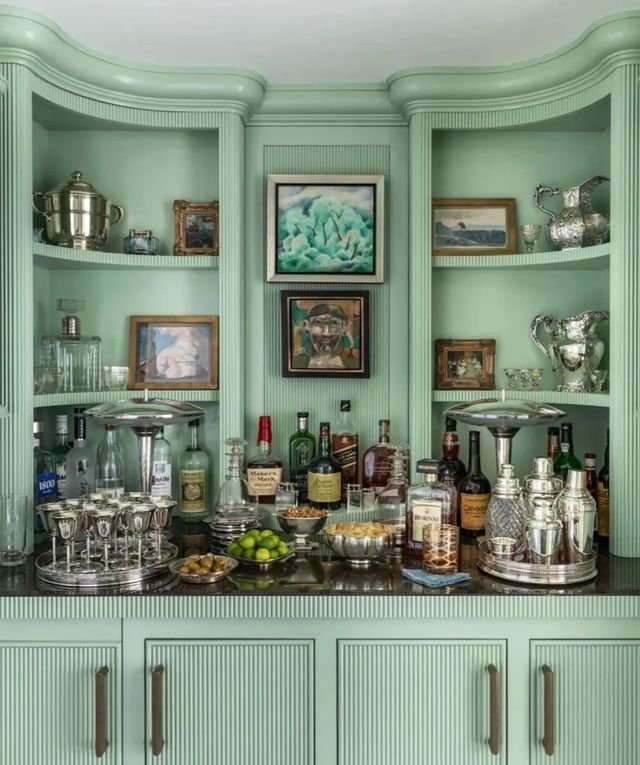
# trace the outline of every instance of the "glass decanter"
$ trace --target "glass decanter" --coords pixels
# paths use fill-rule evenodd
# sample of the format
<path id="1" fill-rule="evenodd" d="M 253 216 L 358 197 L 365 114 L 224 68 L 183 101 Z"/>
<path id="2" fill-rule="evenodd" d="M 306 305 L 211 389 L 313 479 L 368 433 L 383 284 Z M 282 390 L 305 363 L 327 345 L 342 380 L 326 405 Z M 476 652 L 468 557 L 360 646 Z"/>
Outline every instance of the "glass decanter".
<path id="1" fill-rule="evenodd" d="M 501 467 L 497 477 L 487 509 L 486 526 L 486 535 L 489 540 L 497 537 L 514 539 L 516 543 L 516 549 L 520 549 L 524 544 L 526 530 L 527 508 L 523 499 L 519 481 L 514 472 L 513 464 L 504 463 Z"/>
<path id="2" fill-rule="evenodd" d="M 248 509 L 255 509 L 256 503 L 250 495 L 244 471 L 245 448 L 247 443 L 243 438 L 232 437 L 225 439 L 225 453 L 228 458 L 228 465 L 225 479 L 221 485 L 216 505 L 217 512 L 224 513 L 226 508 L 240 509 L 244 506 Z"/>
<path id="3" fill-rule="evenodd" d="M 101 372 L 102 368 L 101 347 L 101 339 L 95 336 L 87 337 L 81 336 L 79 319 L 76 314 L 85 308 L 86 300 L 58 299 L 56 303 L 56 309 L 64 313 L 61 335 L 43 336 L 41 344 L 41 364 L 46 367 L 57 368 L 60 375 L 60 392 L 94 391 L 101 389 Z"/>
<path id="4" fill-rule="evenodd" d="M 408 446 L 404 443 L 393 447 L 394 452 L 391 458 L 391 475 L 387 484 L 377 495 L 375 500 L 376 520 L 393 525 L 395 532 L 394 546 L 401 549 L 405 542 L 407 497 L 408 483 L 406 475 L 406 466 Z"/>

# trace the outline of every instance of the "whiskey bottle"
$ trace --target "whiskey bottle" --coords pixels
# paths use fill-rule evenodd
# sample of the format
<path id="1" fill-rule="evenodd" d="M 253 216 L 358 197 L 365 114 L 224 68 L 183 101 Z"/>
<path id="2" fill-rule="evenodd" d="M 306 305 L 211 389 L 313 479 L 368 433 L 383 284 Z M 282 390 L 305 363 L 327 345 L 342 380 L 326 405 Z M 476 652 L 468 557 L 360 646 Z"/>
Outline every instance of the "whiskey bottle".
<path id="1" fill-rule="evenodd" d="M 458 485 L 461 534 L 467 537 L 477 537 L 483 534 L 486 520 L 487 509 L 491 494 L 491 486 L 489 481 L 482 472 L 479 447 L 480 443 L 480 433 L 476 431 L 469 431 L 469 471 Z"/>
<path id="2" fill-rule="evenodd" d="M 309 416 L 308 412 L 297 412 L 298 430 L 289 437 L 289 455 L 290 481 L 294 483 L 298 493 L 298 501 L 302 504 L 307 501 L 308 491 L 308 470 L 311 460 L 315 457 L 316 449 L 316 441 L 314 435 L 309 432 L 308 427 Z"/>
<path id="3" fill-rule="evenodd" d="M 323 421 L 320 425 L 319 454 L 310 462 L 308 474 L 308 499 L 310 506 L 321 509 L 332 510 L 339 509 L 341 502 L 341 480 L 342 472 L 339 462 L 332 456 L 330 446 L 331 440 L 329 423 Z"/>
<path id="4" fill-rule="evenodd" d="M 610 518 L 609 509 L 609 430 L 607 429 L 606 445 L 604 459 L 604 463 L 598 474 L 597 489 L 598 531 L 598 541 L 602 544 L 607 545 L 609 537 L 609 522 Z"/>
<path id="5" fill-rule="evenodd" d="M 573 427 L 571 423 L 563 423 L 561 426 L 560 449 L 559 454 L 554 462 L 554 473 L 562 478 L 563 482 L 566 482 L 569 469 L 581 470 L 582 466 L 580 462 L 574 454 L 573 439 Z"/>
<path id="6" fill-rule="evenodd" d="M 342 472 L 341 498 L 344 504 L 346 500 L 346 490 L 347 484 L 359 482 L 359 440 L 351 418 L 351 402 L 343 399 L 340 403 L 340 415 L 338 424 L 332 436 L 332 449 L 333 457 L 339 462 Z"/>
<path id="7" fill-rule="evenodd" d="M 282 461 L 271 454 L 272 444 L 271 416 L 261 415 L 258 422 L 258 453 L 248 461 L 246 470 L 248 488 L 250 497 L 259 504 L 274 504 L 278 487 L 282 479 Z"/>
<path id="8" fill-rule="evenodd" d="M 363 479 L 362 483 L 364 488 L 375 488 L 377 493 L 388 484 L 391 475 L 393 450 L 389 444 L 389 440 L 390 421 L 382 418 L 379 422 L 379 435 L 377 444 L 368 448 L 364 454 L 363 459 Z"/>
<path id="9" fill-rule="evenodd" d="M 200 522 L 208 511 L 209 471 L 209 455 L 199 446 L 198 435 L 200 420 L 196 419 L 189 422 L 189 433 L 190 441 L 183 454 L 180 461 L 179 472 L 180 500 L 180 514 L 183 520 L 190 522 Z"/>
<path id="10" fill-rule="evenodd" d="M 407 512 L 405 552 L 414 555 L 421 555 L 423 547 L 423 529 L 426 523 L 455 524 L 455 516 L 456 492 L 454 488 L 438 481 L 439 461 L 427 459 L 418 460 L 416 467 L 417 472 L 423 476 L 423 482 L 409 487 L 407 494 Z"/>
<path id="11" fill-rule="evenodd" d="M 460 482 L 467 472 L 466 467 L 463 462 L 459 458 L 459 440 L 457 432 L 457 421 L 453 418 L 447 416 L 445 424 L 445 431 L 442 441 L 442 458 L 439 463 L 438 474 L 438 481 L 447 485 L 457 487 Z"/>
<path id="12" fill-rule="evenodd" d="M 547 431 L 547 456 L 552 459 L 554 463 L 560 453 L 560 432 L 558 427 L 549 427 Z"/>

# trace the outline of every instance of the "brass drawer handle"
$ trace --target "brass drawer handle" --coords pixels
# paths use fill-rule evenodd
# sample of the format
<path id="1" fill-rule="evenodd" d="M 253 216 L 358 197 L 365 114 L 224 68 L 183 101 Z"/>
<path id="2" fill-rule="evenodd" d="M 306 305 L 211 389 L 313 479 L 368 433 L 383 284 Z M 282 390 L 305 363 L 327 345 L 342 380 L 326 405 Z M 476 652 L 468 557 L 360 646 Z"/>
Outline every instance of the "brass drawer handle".
<path id="1" fill-rule="evenodd" d="M 161 755 L 164 747 L 163 730 L 163 683 L 164 667 L 158 664 L 152 672 L 152 754 L 155 756 Z"/>
<path id="2" fill-rule="evenodd" d="M 500 691 L 500 678 L 498 669 L 495 665 L 491 664 L 487 667 L 490 679 L 490 722 L 489 745 L 490 752 L 494 755 L 500 754 L 500 710 L 501 706 Z"/>
<path id="3" fill-rule="evenodd" d="M 99 758 L 103 756 L 108 748 L 107 730 L 106 687 L 106 677 L 109 671 L 108 667 L 104 666 L 95 673 L 95 755 Z"/>
<path id="4" fill-rule="evenodd" d="M 544 678 L 544 731 L 542 743 L 545 753 L 550 756 L 554 754 L 555 741 L 554 720 L 554 673 L 548 665 L 543 665 L 542 670 Z"/>

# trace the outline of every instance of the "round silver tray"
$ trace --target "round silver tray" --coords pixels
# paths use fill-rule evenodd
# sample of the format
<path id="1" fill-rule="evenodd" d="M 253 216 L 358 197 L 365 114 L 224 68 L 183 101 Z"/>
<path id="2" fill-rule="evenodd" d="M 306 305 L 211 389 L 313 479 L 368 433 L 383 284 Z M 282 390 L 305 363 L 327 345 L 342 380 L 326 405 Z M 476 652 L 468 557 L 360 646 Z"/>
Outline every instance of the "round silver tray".
<path id="1" fill-rule="evenodd" d="M 528 563 L 523 560 L 514 560 L 496 556 L 490 550 L 485 540 L 479 543 L 479 553 L 478 568 L 486 573 L 499 578 L 521 583 L 544 585 L 554 585 L 575 584 L 589 580 L 597 576 L 596 562 L 597 558 L 595 553 L 585 561 L 577 563 L 545 565 Z"/>
<path id="2" fill-rule="evenodd" d="M 140 567 L 134 565 L 124 570 L 111 570 L 87 573 L 76 571 L 67 572 L 65 566 L 65 558 L 60 554 L 57 561 L 58 567 L 54 569 L 51 568 L 52 557 L 51 552 L 45 552 L 36 558 L 35 565 L 38 578 L 45 583 L 60 587 L 83 589 L 105 589 L 136 584 L 149 580 L 166 572 L 169 562 L 175 559 L 178 554 L 178 547 L 168 542 L 163 542 L 161 549 L 162 556 L 160 560 L 148 560 Z"/>

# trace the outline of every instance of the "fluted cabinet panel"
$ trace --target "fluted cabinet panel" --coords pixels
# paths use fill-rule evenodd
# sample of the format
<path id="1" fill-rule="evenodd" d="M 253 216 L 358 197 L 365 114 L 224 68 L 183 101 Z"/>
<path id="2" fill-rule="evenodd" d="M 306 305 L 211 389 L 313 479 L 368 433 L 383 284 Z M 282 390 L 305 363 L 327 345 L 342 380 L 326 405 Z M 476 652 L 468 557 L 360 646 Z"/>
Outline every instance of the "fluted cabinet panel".
<path id="1" fill-rule="evenodd" d="M 429 393 L 433 386 L 431 295 L 432 284 L 431 259 L 431 144 L 432 132 L 430 115 L 420 112 L 411 118 L 409 135 L 410 145 L 409 180 L 410 206 L 409 251 L 409 301 L 411 313 L 411 324 L 409 334 L 409 397 L 410 425 L 409 438 L 414 454 L 420 456 L 431 456 L 431 403 Z"/>
<path id="2" fill-rule="evenodd" d="M 576 765 L 602 765 L 608 763 L 619 765 L 637 765 L 640 749 L 640 698 L 637 691 L 640 686 L 640 641 L 559 641 L 555 642 L 533 642 L 531 649 L 531 736 L 530 741 L 531 765 Z M 554 672 L 554 753 L 549 757 L 541 744 L 544 734 L 544 688 L 542 667 L 546 665 Z"/>
<path id="3" fill-rule="evenodd" d="M 225 114 L 220 116 L 220 236 L 220 371 L 220 431 L 221 443 L 228 437 L 244 433 L 244 390 L 245 380 L 244 349 L 241 339 L 244 335 L 244 290 L 245 268 L 244 231 L 244 126 L 240 117 L 233 114 Z M 226 466 L 224 452 L 221 447 L 221 476 Z"/>
<path id="4" fill-rule="evenodd" d="M 338 705 L 339 765 L 378 765 L 430 763 L 441 765 L 498 765 L 506 762 L 505 702 L 506 646 L 502 642 L 429 641 L 389 641 L 340 641 L 338 652 Z M 500 755 L 493 755 L 489 749 L 489 673 L 487 667 L 492 664 L 500 671 L 501 707 Z"/>
<path id="5" fill-rule="evenodd" d="M 0 405 L 6 406 L 10 416 L 0 420 L 0 492 L 16 492 L 32 497 L 32 346 L 33 324 L 31 303 L 33 290 L 33 268 L 30 248 L 32 236 L 31 209 L 31 74 L 21 66 L 0 64 L 0 75 L 10 83 L 7 92 L 0 96 L 0 348 L 3 362 L 0 366 Z M 28 535 L 32 536 L 33 523 L 28 521 Z"/>
<path id="6" fill-rule="evenodd" d="M 232 641 L 221 640 L 177 642 L 148 641 L 147 646 L 147 743 L 151 735 L 151 673 L 159 666 L 164 667 L 163 684 L 164 747 L 162 753 L 152 760 L 160 765 L 190 765 L 200 762 L 246 765 L 310 765 L 314 762 L 313 641 Z"/>
<path id="7" fill-rule="evenodd" d="M 639 64 L 619 68 L 615 74 L 611 122 L 611 173 L 612 247 L 610 272 L 611 306 L 610 331 L 610 400 L 610 458 L 611 462 L 610 535 L 611 552 L 628 557 L 640 555 L 640 511 L 633 476 L 637 474 L 640 449 L 640 386 L 639 382 L 640 354 L 640 232 L 638 225 L 638 210 L 640 206 L 640 144 L 639 137 L 640 113 Z"/>
<path id="8" fill-rule="evenodd" d="M 89 765 L 93 763 L 116 765 L 122 762 L 120 661 L 119 648 L 106 646 L 85 647 L 64 645 L 0 644 L 0 762 L 7 765 Z M 107 750 L 101 758 L 95 756 L 96 731 L 95 726 L 95 673 L 106 666 L 108 670 L 105 681 Z"/>

